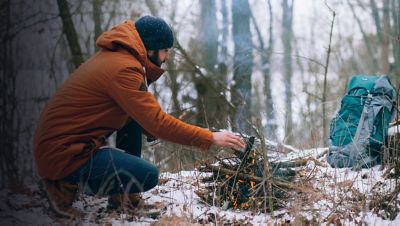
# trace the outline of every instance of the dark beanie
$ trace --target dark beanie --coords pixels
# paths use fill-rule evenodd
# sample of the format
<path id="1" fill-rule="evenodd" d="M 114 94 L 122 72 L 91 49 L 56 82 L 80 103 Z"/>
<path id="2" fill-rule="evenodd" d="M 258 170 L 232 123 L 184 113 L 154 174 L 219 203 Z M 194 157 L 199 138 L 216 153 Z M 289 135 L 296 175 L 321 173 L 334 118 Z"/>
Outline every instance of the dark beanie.
<path id="1" fill-rule="evenodd" d="M 157 50 L 162 49 L 171 48 L 173 44 L 173 33 L 169 25 L 162 19 L 158 17 L 150 16 L 144 16 L 136 21 L 135 25 L 141 39 L 145 46 L 146 50 Z"/>

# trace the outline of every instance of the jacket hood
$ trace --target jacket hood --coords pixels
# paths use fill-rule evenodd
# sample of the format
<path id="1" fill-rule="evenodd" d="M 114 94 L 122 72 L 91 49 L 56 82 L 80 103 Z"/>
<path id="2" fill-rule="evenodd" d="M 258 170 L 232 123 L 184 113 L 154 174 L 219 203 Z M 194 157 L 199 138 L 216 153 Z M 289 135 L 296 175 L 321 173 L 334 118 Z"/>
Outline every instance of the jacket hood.
<path id="1" fill-rule="evenodd" d="M 134 24 L 130 19 L 114 27 L 110 30 L 105 32 L 100 35 L 95 44 L 100 48 L 112 51 L 118 49 L 119 46 L 122 46 L 130 52 L 146 69 L 146 76 L 150 83 L 156 81 L 165 71 L 154 64 L 149 60 L 147 56 L 147 52 L 143 43 L 138 33 Z"/>

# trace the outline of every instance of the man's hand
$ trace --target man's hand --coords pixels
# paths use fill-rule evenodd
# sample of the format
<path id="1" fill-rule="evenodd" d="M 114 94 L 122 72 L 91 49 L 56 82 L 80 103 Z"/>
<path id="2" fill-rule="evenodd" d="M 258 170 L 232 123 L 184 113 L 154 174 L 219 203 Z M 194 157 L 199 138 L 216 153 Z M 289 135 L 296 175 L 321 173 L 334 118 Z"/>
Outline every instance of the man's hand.
<path id="1" fill-rule="evenodd" d="M 213 135 L 213 144 L 220 147 L 226 147 L 236 149 L 234 150 L 239 150 L 245 147 L 246 145 L 242 138 L 239 137 L 232 133 L 227 131 L 222 131 L 224 132 L 214 132 Z"/>

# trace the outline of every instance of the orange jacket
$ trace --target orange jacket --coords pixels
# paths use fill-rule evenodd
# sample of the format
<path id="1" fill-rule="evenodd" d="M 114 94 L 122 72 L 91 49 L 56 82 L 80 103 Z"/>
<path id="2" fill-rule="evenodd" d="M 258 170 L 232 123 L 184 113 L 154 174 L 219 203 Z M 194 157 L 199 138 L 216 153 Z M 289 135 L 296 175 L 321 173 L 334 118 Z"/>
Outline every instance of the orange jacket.
<path id="1" fill-rule="evenodd" d="M 40 118 L 34 140 L 35 157 L 39 176 L 52 180 L 60 179 L 68 175 L 85 163 L 100 146 L 105 145 L 105 136 L 123 127 L 130 117 L 139 123 L 145 130 L 159 138 L 184 145 L 196 146 L 203 149 L 208 149 L 212 142 L 212 133 L 208 130 L 187 124 L 165 113 L 153 95 L 147 91 L 146 79 L 149 83 L 158 79 L 164 71 L 153 64 L 148 60 L 146 50 L 140 38 L 132 21 L 127 21 L 104 33 L 98 38 L 97 45 L 102 49 L 80 66 L 65 82 L 47 104 Z"/>

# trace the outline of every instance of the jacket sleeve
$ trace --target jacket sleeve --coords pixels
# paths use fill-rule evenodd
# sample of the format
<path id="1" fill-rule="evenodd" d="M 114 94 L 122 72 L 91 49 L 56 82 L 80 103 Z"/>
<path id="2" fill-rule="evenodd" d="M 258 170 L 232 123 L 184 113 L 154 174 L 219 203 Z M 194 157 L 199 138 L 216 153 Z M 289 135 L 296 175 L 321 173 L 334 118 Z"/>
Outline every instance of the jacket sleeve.
<path id="1" fill-rule="evenodd" d="M 185 145 L 196 146 L 202 149 L 209 149 L 212 142 L 212 135 L 211 131 L 185 123 L 164 112 L 154 96 L 150 92 L 138 90 L 144 84 L 144 78 L 142 74 L 133 68 L 125 68 L 111 78 L 111 82 L 107 86 L 107 92 L 125 112 L 142 126 L 144 130 L 164 140 Z"/>

